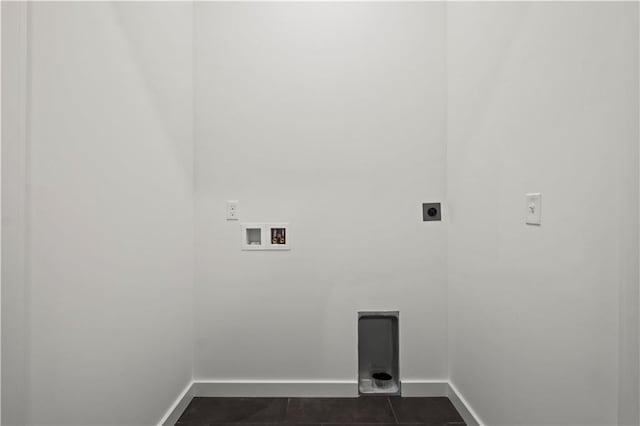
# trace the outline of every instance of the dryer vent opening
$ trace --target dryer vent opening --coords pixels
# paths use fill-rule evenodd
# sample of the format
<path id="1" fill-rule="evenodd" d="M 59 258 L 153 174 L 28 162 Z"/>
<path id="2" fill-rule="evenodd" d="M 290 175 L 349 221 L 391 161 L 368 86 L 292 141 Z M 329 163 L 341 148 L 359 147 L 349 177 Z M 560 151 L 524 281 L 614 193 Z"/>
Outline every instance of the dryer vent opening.
<path id="1" fill-rule="evenodd" d="M 377 394 L 400 395 L 399 367 L 398 312 L 359 312 L 358 317 L 358 347 L 359 369 L 359 394 Z"/>

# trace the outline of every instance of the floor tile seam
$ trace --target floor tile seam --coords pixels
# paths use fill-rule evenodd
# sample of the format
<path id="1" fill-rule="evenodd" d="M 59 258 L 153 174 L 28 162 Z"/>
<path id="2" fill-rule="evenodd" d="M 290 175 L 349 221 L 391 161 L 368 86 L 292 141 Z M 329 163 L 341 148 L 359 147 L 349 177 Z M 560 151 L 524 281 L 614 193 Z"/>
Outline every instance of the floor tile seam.
<path id="1" fill-rule="evenodd" d="M 289 412 L 291 397 L 287 397 L 287 402 L 285 410 L 284 418 L 284 422 L 287 422 Z"/>
<path id="2" fill-rule="evenodd" d="M 388 396 L 387 398 L 388 404 L 390 408 L 396 424 L 399 424 L 399 422 L 394 409 L 390 398 Z"/>

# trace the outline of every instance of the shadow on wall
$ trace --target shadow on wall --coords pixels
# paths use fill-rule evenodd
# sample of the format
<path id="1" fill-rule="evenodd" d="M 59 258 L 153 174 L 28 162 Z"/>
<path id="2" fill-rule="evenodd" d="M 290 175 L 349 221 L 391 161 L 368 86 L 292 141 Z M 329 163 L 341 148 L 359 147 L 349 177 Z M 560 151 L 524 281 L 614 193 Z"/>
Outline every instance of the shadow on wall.
<path id="1" fill-rule="evenodd" d="M 146 87 L 148 105 L 157 119 L 153 121 L 162 125 L 167 136 L 168 149 L 174 152 L 172 156 L 180 165 L 179 169 L 183 171 L 185 182 L 191 185 L 193 181 L 193 160 L 190 150 L 184 150 L 185 144 L 193 144 L 193 123 L 185 120 L 193 120 L 193 80 L 185 78 L 172 63 L 181 64 L 193 64 L 193 44 L 191 49 L 184 49 L 183 43 L 171 32 L 145 31 L 140 22 L 140 16 L 153 23 L 153 28 L 166 25 L 167 12 L 163 8 L 171 9 L 173 13 L 185 15 L 175 17 L 181 20 L 192 20 L 190 8 L 173 8 L 171 2 L 154 2 L 150 4 L 131 2 L 110 2 L 109 7 L 113 10 L 113 14 L 122 34 L 126 38 L 129 49 L 129 62 L 137 64 L 139 85 Z M 158 64 L 158 58 L 168 61 L 166 65 Z M 190 116 L 185 119 L 185 108 L 189 108 Z M 189 129 L 189 134 L 185 134 L 185 129 Z M 167 50 L 172 55 L 166 55 Z"/>

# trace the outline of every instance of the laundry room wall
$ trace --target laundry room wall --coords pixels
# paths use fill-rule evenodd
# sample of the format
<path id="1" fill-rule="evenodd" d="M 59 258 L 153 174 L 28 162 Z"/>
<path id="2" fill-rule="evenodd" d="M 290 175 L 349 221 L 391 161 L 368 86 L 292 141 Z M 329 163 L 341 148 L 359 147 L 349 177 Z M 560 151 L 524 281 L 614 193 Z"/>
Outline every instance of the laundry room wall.
<path id="1" fill-rule="evenodd" d="M 321 381 L 355 383 L 357 376 L 357 311 L 400 310 L 400 375 L 405 382 L 447 379 L 446 343 L 446 222 L 422 222 L 421 202 L 443 200 L 445 187 L 445 94 L 444 5 L 440 3 L 197 3 L 194 23 L 196 179 L 196 317 L 195 380 L 234 381 Z M 291 251 L 241 251 L 240 222 L 289 222 Z M 239 200 L 239 221 L 226 221 L 226 200 Z"/>

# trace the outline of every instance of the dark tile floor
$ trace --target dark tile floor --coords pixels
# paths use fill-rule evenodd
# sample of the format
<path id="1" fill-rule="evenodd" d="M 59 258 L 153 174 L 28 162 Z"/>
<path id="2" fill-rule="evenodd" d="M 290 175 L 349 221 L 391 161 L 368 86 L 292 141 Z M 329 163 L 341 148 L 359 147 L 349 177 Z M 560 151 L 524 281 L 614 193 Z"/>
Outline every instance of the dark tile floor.
<path id="1" fill-rule="evenodd" d="M 198 397 L 193 399 L 178 421 L 177 426 L 240 426 L 315 426 L 326 425 L 337 426 L 363 425 L 378 426 L 391 426 L 401 424 L 409 426 L 464 426 L 463 420 L 447 397 L 410 398 L 404 397 L 316 398 L 208 398 Z"/>

